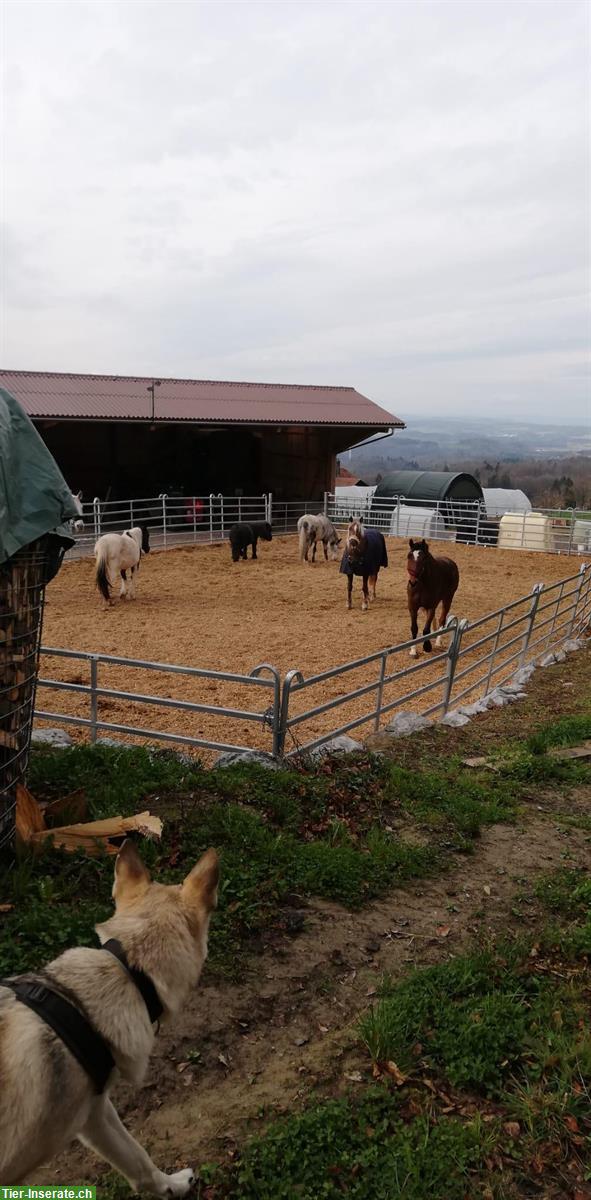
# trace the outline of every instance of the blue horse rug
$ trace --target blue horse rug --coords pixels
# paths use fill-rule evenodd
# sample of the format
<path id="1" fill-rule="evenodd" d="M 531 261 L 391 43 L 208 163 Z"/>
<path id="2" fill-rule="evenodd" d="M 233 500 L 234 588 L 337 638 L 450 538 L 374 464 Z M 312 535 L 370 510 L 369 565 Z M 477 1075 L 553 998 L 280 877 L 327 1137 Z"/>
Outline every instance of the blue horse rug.
<path id="1" fill-rule="evenodd" d="M 347 550 L 344 551 L 340 566 L 340 573 L 347 575 L 364 576 L 375 576 L 381 567 L 388 567 L 388 561 L 386 545 L 383 534 L 378 530 L 371 528 L 364 528 L 365 548 L 363 558 L 354 563 L 350 562 Z"/>

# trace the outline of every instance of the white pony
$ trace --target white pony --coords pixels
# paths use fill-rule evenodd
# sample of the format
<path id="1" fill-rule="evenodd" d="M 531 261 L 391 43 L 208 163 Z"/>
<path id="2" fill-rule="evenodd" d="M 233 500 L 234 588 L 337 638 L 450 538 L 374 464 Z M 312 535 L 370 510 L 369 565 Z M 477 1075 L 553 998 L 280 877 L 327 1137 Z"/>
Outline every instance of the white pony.
<path id="1" fill-rule="evenodd" d="M 80 490 L 77 494 L 72 494 L 72 500 L 78 513 L 78 517 L 70 520 L 69 525 L 73 531 L 79 533 L 84 529 L 83 510 L 81 501 L 83 494 Z"/>
<path id="2" fill-rule="evenodd" d="M 95 546 L 96 572 L 96 584 L 106 602 L 112 605 L 111 588 L 115 588 L 116 580 L 120 578 L 120 598 L 134 599 L 136 594 L 134 576 L 139 564 L 142 553 L 148 554 L 150 549 L 148 531 L 146 525 L 128 530 L 122 534 L 108 533 L 99 538 Z M 128 586 L 126 573 L 129 569 L 130 575 Z"/>
<path id="3" fill-rule="evenodd" d="M 333 523 L 323 514 L 315 515 L 305 514 L 299 518 L 297 525 L 299 540 L 299 551 L 300 561 L 308 561 L 308 552 L 312 547 L 312 563 L 316 556 L 317 542 L 322 541 L 325 560 L 328 561 L 328 551 L 330 547 L 330 556 L 333 561 L 338 557 L 338 549 L 341 539 Z"/>

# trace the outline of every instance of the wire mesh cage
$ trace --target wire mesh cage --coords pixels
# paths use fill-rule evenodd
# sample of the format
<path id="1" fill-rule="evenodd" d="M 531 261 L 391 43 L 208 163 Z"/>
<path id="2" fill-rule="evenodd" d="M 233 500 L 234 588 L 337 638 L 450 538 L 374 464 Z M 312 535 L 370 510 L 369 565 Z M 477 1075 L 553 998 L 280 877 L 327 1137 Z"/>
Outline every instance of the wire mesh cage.
<path id="1" fill-rule="evenodd" d="M 65 549 L 64 541 L 58 536 L 48 534 L 24 547 L 0 566 L 0 849 L 14 840 L 18 785 L 23 782 L 29 759 L 41 638 L 45 586 L 59 570 Z"/>

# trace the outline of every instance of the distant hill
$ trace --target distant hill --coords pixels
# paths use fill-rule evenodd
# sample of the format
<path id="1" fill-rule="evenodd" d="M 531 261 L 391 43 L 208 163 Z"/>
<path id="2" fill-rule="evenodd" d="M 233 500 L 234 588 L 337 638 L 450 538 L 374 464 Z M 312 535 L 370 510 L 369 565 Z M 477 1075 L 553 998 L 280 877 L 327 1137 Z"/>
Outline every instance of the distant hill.
<path id="1" fill-rule="evenodd" d="M 341 455 L 341 466 L 374 483 L 376 476 L 403 469 L 467 470 L 478 478 L 483 486 L 520 487 L 528 494 L 532 503 L 541 506 L 570 506 L 587 507 L 591 502 L 591 427 L 537 425 L 532 423 L 502 423 L 491 420 L 431 418 L 419 418 L 408 422 L 407 430 L 396 432 L 393 437 Z"/>

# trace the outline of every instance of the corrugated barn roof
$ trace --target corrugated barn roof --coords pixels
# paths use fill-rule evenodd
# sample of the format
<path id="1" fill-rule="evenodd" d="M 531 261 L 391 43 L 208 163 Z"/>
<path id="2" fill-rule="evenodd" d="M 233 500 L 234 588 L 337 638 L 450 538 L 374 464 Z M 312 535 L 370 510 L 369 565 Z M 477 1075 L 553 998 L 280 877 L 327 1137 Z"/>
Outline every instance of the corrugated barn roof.
<path id="1" fill-rule="evenodd" d="M 0 371 L 0 385 L 18 399 L 30 417 L 35 419 L 189 421 L 211 423 L 270 423 L 286 425 L 349 425 L 377 428 L 404 427 L 404 423 L 352 388 L 338 387 L 169 379 L 160 379 L 152 400 L 152 377 L 133 377 L 21 371 Z"/>

